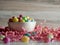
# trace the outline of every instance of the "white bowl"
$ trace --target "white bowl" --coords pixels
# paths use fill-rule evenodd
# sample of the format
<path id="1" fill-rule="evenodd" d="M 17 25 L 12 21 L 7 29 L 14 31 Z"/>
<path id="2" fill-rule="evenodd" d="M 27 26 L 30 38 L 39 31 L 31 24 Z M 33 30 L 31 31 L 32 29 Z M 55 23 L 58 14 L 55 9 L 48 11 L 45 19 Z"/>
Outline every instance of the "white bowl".
<path id="1" fill-rule="evenodd" d="M 36 23 L 37 22 L 9 22 L 8 24 L 9 28 L 16 30 L 22 30 L 22 27 L 25 28 L 26 31 L 29 32 L 34 30 Z"/>

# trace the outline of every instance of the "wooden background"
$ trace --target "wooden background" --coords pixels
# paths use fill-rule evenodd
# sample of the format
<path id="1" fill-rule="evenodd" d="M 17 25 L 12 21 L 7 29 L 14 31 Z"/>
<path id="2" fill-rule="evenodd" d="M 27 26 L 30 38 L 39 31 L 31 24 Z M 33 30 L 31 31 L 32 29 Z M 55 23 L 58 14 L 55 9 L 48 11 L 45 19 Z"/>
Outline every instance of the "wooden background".
<path id="1" fill-rule="evenodd" d="M 60 0 L 0 0 L 0 10 L 10 10 L 14 11 L 17 10 L 22 11 L 20 10 L 25 11 L 47 11 L 45 10 L 50 11 L 59 11 L 60 9 Z"/>

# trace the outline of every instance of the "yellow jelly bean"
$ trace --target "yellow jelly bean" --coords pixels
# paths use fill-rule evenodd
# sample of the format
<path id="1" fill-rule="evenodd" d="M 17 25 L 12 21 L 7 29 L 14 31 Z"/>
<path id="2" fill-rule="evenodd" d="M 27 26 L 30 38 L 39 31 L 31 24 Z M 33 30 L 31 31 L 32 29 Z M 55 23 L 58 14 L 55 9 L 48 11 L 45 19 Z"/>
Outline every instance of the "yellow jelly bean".
<path id="1" fill-rule="evenodd" d="M 29 18 L 29 20 L 32 20 L 32 18 Z"/>
<path id="2" fill-rule="evenodd" d="M 27 16 L 25 17 L 28 19 L 31 17 Z"/>
<path id="3" fill-rule="evenodd" d="M 25 20 L 21 20 L 21 22 L 25 22 Z"/>
<path id="4" fill-rule="evenodd" d="M 18 18 L 16 17 L 15 16 L 12 20 L 14 21 L 12 22 L 18 22 Z"/>
<path id="5" fill-rule="evenodd" d="M 30 38 L 27 36 L 23 36 L 21 40 L 23 42 L 29 42 Z"/>

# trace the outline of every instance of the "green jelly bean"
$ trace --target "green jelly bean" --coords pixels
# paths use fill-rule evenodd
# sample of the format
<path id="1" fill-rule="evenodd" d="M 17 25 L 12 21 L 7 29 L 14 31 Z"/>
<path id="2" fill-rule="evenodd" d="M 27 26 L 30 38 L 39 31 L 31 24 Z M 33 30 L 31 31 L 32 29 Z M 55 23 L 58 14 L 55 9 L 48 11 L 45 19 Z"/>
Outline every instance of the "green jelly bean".
<path id="1" fill-rule="evenodd" d="M 32 35 L 35 35 L 36 33 L 37 32 L 32 32 Z"/>
<path id="2" fill-rule="evenodd" d="M 28 20 L 25 20 L 25 22 L 28 22 Z"/>
<path id="3" fill-rule="evenodd" d="M 27 20 L 27 18 L 25 17 L 23 17 L 23 20 Z"/>
<path id="4" fill-rule="evenodd" d="M 31 34 L 27 33 L 23 35 L 27 36 L 31 36 Z"/>

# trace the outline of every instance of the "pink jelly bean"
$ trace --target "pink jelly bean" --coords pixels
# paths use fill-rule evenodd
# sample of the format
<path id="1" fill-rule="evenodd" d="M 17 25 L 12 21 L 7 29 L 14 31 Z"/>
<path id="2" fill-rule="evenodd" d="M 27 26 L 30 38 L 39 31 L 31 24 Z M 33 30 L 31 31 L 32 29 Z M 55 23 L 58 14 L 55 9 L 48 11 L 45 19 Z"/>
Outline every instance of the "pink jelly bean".
<path id="1" fill-rule="evenodd" d="M 40 30 L 41 28 L 40 24 L 39 26 L 38 24 L 35 28 L 35 29 Z"/>
<path id="2" fill-rule="evenodd" d="M 19 32 L 17 31 L 15 31 L 15 35 L 19 35 Z"/>
<path id="3" fill-rule="evenodd" d="M 11 42 L 15 42 L 20 41 L 18 39 L 14 38 L 13 39 L 12 37 Z"/>
<path id="4" fill-rule="evenodd" d="M 30 40 L 31 38 L 34 42 L 34 39 L 35 41 L 34 36 L 30 36 Z"/>
<path id="5" fill-rule="evenodd" d="M 10 42 L 10 38 L 6 37 L 3 39 L 4 44 L 5 43 L 6 43 Z"/>
<path id="6" fill-rule="evenodd" d="M 40 41 L 42 39 L 38 36 L 33 38 L 37 41 Z"/>
<path id="7" fill-rule="evenodd" d="M 10 41 L 15 41 L 13 42 L 18 41 L 19 41 L 19 39 L 15 37 L 14 37 L 10 39 L 12 40 Z"/>
<path id="8" fill-rule="evenodd" d="M 18 17 L 19 21 L 20 23 L 22 19 L 22 17 Z"/>
<path id="9" fill-rule="evenodd" d="M 3 34 L 1 35 L 5 35 L 5 32 L 4 31 L 0 32 Z"/>
<path id="10" fill-rule="evenodd" d="M 9 27 L 5 27 L 5 31 L 10 31 Z"/>
<path id="11" fill-rule="evenodd" d="M 20 32 L 21 35 L 24 35 L 26 33 L 24 32 Z"/>
<path id="12" fill-rule="evenodd" d="M 25 34 L 27 31 L 23 28 L 20 32 L 20 34 Z"/>
<path id="13" fill-rule="evenodd" d="M 49 42 L 51 42 L 47 39 L 44 40 L 45 43 Z"/>
<path id="14" fill-rule="evenodd" d="M 6 36 L 12 38 L 13 37 L 15 33 L 11 31 L 7 31 L 5 34 Z"/>
<path id="15" fill-rule="evenodd" d="M 25 32 L 26 32 L 26 30 L 23 26 L 22 28 L 22 31 Z"/>
<path id="16" fill-rule="evenodd" d="M 24 35 L 19 35 L 18 37 L 20 41 L 21 39 L 23 36 Z"/>

